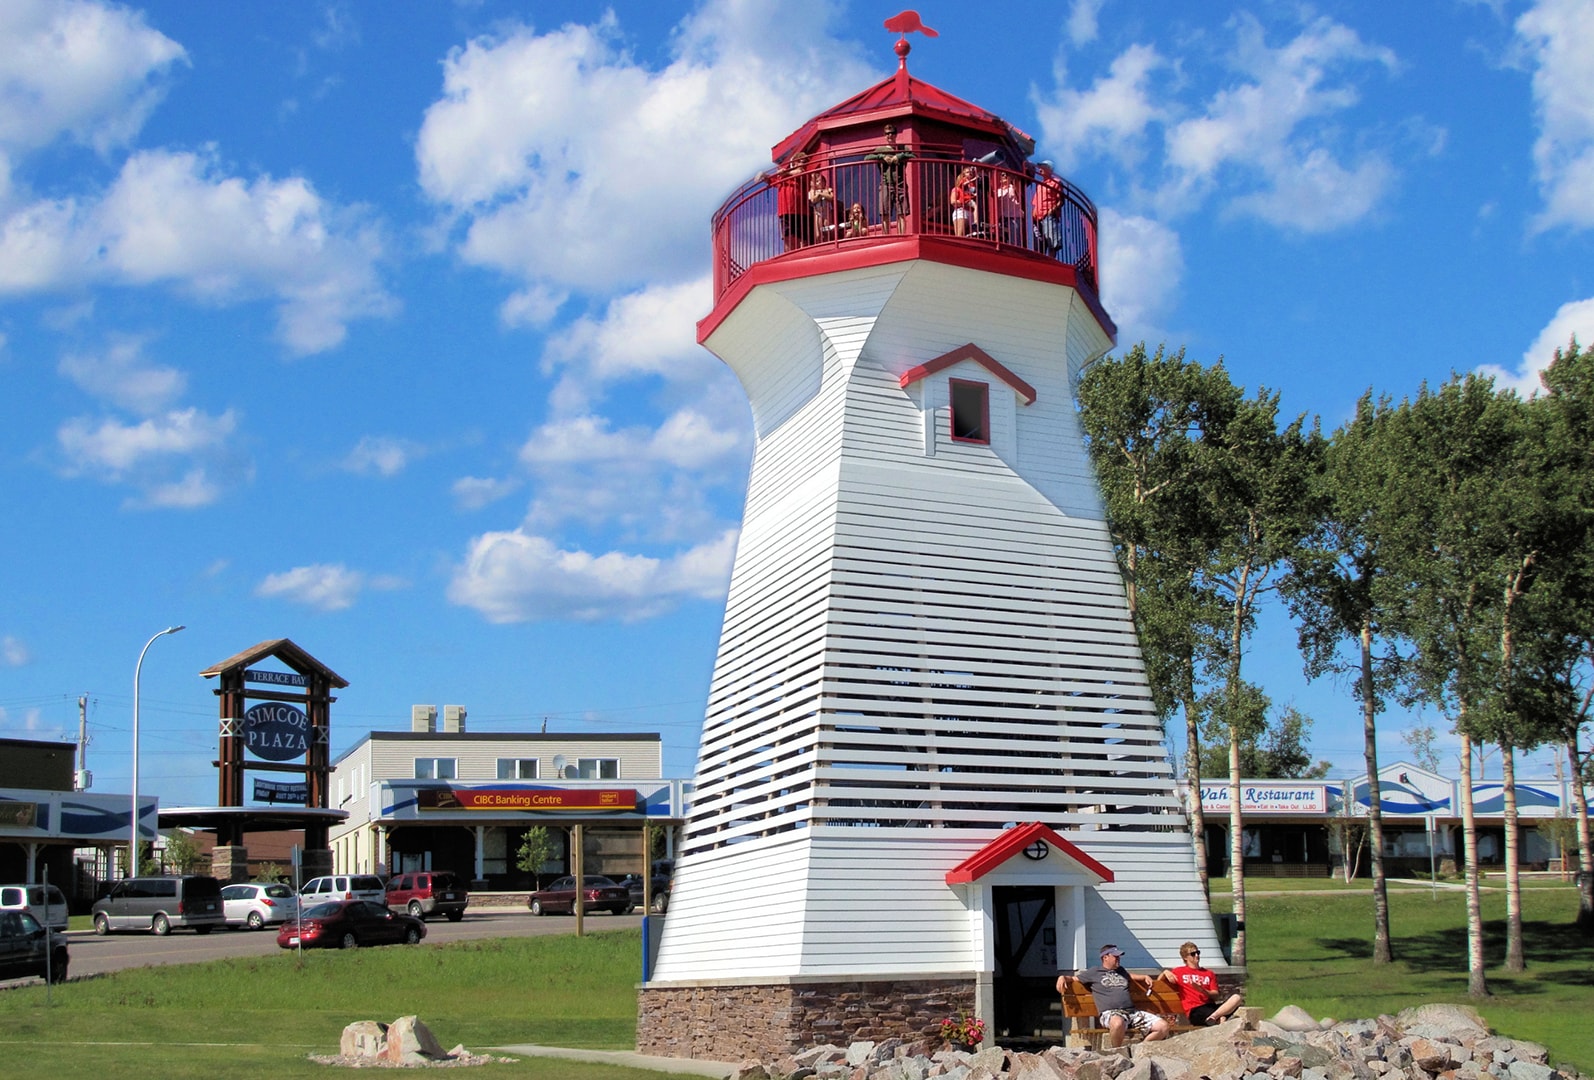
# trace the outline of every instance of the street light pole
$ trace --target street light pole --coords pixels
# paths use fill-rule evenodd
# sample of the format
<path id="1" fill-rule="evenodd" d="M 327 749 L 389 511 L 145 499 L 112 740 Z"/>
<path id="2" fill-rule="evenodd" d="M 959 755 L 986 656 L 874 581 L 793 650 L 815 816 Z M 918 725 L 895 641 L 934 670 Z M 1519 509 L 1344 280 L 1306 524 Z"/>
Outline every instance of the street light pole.
<path id="1" fill-rule="evenodd" d="M 133 698 L 131 812 L 130 845 L 127 877 L 136 877 L 139 836 L 139 735 L 141 667 L 146 653 L 158 638 L 184 630 L 185 625 L 175 625 L 167 628 L 152 636 L 146 643 L 140 653 L 135 668 Z"/>

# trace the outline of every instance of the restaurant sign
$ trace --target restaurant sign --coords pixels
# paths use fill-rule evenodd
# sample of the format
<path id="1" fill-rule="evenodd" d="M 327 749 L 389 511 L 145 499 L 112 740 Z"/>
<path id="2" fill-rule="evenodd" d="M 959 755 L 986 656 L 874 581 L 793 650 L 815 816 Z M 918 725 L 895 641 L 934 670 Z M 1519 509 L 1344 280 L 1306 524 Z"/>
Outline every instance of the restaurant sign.
<path id="1" fill-rule="evenodd" d="M 1241 785 L 1241 808 L 1244 813 L 1328 813 L 1327 785 L 1297 782 L 1269 783 L 1250 782 Z M 1227 812 L 1231 806 L 1230 784 L 1204 783 L 1201 789 L 1202 805 L 1207 812 Z"/>
<path id="2" fill-rule="evenodd" d="M 632 789 L 480 788 L 447 787 L 422 789 L 417 792 L 417 809 L 433 810 L 518 811 L 634 811 L 638 803 L 638 792 Z"/>

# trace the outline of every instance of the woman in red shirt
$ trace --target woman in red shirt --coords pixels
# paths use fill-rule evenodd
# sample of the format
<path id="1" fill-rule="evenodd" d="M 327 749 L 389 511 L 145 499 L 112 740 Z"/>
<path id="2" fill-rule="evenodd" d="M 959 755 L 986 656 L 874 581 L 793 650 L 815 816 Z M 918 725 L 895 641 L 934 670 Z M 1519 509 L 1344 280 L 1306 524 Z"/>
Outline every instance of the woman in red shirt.
<path id="1" fill-rule="evenodd" d="M 1243 1002 L 1242 994 L 1234 993 L 1219 1004 L 1219 985 L 1215 973 L 1201 965 L 1201 950 L 1191 941 L 1180 946 L 1180 953 L 1185 965 L 1164 972 L 1162 977 L 1175 985 L 1180 995 L 1181 1006 L 1186 1012 L 1192 1025 L 1216 1025 L 1234 1013 Z"/>

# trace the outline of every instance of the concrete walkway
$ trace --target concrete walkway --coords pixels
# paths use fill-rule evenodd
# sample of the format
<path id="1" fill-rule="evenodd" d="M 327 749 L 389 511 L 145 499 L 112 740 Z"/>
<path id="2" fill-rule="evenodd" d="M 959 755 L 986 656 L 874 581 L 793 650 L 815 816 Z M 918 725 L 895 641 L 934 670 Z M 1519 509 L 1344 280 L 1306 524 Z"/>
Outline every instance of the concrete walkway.
<path id="1" fill-rule="evenodd" d="M 493 1051 L 536 1057 L 556 1058 L 593 1063 L 602 1063 L 673 1074 L 699 1076 L 726 1080 L 739 1068 L 739 1064 L 702 1060 L 649 1056 L 627 1051 L 613 1051 L 567 1048 L 529 1044 L 518 1044 L 479 1049 L 475 1052 Z"/>

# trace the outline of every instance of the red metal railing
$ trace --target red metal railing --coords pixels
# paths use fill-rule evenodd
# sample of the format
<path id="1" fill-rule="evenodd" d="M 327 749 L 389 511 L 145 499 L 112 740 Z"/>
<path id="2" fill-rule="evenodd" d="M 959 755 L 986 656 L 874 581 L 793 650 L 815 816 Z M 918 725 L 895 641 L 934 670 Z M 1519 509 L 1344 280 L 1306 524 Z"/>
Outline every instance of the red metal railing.
<path id="1" fill-rule="evenodd" d="M 1058 206 L 1049 223 L 1033 216 L 1041 181 L 1024 173 L 993 165 L 927 157 L 907 160 L 902 187 L 906 193 L 907 213 L 890 221 L 894 193 L 882 184 L 879 164 L 859 156 L 823 162 L 811 159 L 800 169 L 767 173 L 746 183 L 722 205 L 713 218 L 715 300 L 719 299 L 752 265 L 793 252 L 877 241 L 900 235 L 949 237 L 968 244 L 1033 252 L 1075 267 L 1083 284 L 1098 292 L 1097 209 L 1084 193 L 1059 176 L 1053 176 L 1053 194 L 1039 193 L 1043 207 L 1050 198 Z"/>

